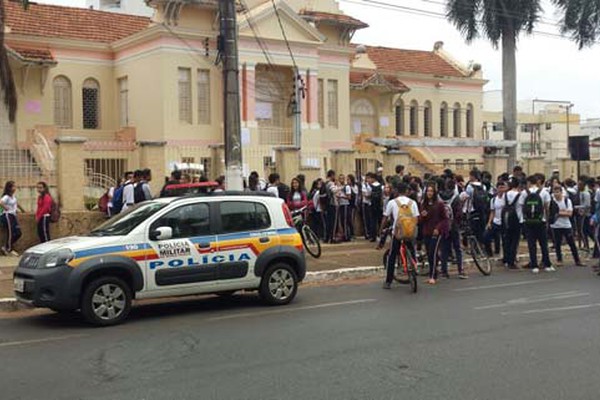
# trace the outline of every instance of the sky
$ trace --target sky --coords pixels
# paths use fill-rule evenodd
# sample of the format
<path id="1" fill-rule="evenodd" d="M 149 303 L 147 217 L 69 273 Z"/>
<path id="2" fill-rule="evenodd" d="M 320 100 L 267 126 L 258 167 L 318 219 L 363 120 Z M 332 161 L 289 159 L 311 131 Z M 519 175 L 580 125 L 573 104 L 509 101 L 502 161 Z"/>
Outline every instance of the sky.
<path id="1" fill-rule="evenodd" d="M 339 0 L 340 7 L 345 13 L 368 23 L 370 27 L 360 31 L 355 35 L 354 42 L 359 43 L 410 49 L 431 50 L 435 42 L 444 41 L 444 49 L 459 61 L 467 64 L 471 61 L 479 63 L 483 66 L 484 78 L 490 81 L 485 87 L 485 91 L 500 90 L 502 86 L 501 65 L 501 50 L 495 50 L 489 42 L 479 39 L 468 45 L 455 28 L 443 18 L 420 15 L 410 9 L 424 10 L 444 14 L 444 0 L 380 0 L 381 2 L 406 7 L 402 11 L 395 9 L 383 9 L 372 5 L 379 0 L 366 0 Z M 600 118 L 600 76 L 597 72 L 600 64 L 600 44 L 580 51 L 575 43 L 565 38 L 551 37 L 541 34 L 529 36 L 523 35 L 519 40 L 517 58 L 518 100 L 544 99 L 548 100 L 569 101 L 574 104 L 573 112 L 581 114 L 582 118 Z M 543 23 L 537 25 L 536 30 L 558 34 L 557 23 L 559 16 L 548 0 L 541 0 L 544 8 Z M 84 7 L 86 0 L 38 0 L 37 2 Z"/>

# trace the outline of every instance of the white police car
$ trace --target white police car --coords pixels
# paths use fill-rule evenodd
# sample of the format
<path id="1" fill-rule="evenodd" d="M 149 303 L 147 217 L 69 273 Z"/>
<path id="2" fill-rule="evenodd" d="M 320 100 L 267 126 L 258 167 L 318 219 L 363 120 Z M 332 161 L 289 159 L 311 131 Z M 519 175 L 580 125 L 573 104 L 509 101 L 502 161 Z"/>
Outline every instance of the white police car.
<path id="1" fill-rule="evenodd" d="M 239 290 L 258 290 L 260 295 L 267 303 L 277 305 L 290 303 L 296 295 L 298 284 L 305 276 L 306 270 L 302 241 L 294 226 L 287 206 L 279 198 L 257 195 L 219 193 L 211 196 L 159 199 L 143 203 L 111 219 L 86 236 L 63 238 L 33 247 L 24 254 L 14 276 L 15 295 L 19 301 L 38 307 L 44 307 L 59 311 L 80 310 L 87 321 L 97 325 L 112 325 L 122 322 L 128 315 L 133 299 L 155 298 L 210 293 L 230 293 Z"/>

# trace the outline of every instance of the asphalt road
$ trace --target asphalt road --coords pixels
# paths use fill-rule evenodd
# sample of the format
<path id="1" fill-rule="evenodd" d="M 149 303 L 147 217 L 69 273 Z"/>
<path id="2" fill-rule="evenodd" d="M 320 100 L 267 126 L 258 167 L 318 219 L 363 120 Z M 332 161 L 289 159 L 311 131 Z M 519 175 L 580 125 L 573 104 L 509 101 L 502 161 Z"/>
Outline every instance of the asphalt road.
<path id="1" fill-rule="evenodd" d="M 297 301 L 287 307 L 265 308 L 250 294 L 228 300 L 205 298 L 136 308 L 126 325 L 101 329 L 84 327 L 79 319 L 51 314 L 2 317 L 0 321 L 0 396 L 1 400 L 24 399 L 207 399 L 299 400 L 304 399 L 521 399 L 598 399 L 600 392 L 598 370 L 600 350 L 600 280 L 587 269 L 565 268 L 556 273 L 534 276 L 526 272 L 500 273 L 488 278 L 473 275 L 469 281 L 449 280 L 433 288 L 422 285 L 419 294 L 411 295 L 406 286 L 383 291 L 379 282 L 369 281 L 346 285 L 301 288 Z"/>

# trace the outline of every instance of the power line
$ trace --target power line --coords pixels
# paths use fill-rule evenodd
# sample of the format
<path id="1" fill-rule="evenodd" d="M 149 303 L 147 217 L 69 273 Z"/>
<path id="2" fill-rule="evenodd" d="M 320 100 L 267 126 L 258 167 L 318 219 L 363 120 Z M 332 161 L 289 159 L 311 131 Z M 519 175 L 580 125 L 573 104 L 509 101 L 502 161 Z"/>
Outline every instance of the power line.
<path id="1" fill-rule="evenodd" d="M 275 0 L 271 0 L 272 5 L 276 16 L 278 21 L 279 26 L 284 40 L 290 56 L 295 70 L 297 71 L 298 70 L 294 55 L 293 54 L 292 50 L 285 31 L 279 11 L 276 5 Z"/>
<path id="2" fill-rule="evenodd" d="M 370 0 L 340 0 L 340 1 L 361 6 L 380 9 L 388 10 L 406 13 L 413 15 L 423 16 L 433 18 L 447 20 L 447 15 L 444 13 L 412 7 L 393 4 L 382 1 Z M 571 41 L 571 39 L 561 34 L 537 30 L 533 30 L 532 34 Z M 478 25 L 482 25 L 484 24 L 478 21 Z M 445 4 L 443 3 L 436 2 L 436 4 Z M 600 41 L 595 41 L 597 45 Z"/>

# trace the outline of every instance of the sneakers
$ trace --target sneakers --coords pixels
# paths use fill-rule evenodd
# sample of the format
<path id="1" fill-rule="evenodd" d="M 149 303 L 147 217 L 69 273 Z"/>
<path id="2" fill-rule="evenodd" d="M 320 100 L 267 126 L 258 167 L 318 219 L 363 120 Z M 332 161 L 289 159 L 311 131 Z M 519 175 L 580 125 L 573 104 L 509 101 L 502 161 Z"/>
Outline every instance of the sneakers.
<path id="1" fill-rule="evenodd" d="M 536 267 L 534 268 L 530 271 L 534 274 L 538 274 L 540 272 L 539 268 Z"/>
<path id="2" fill-rule="evenodd" d="M 552 266 L 544 268 L 544 271 L 547 272 L 556 272 L 556 269 Z"/>
<path id="3" fill-rule="evenodd" d="M 466 273 L 462 272 L 461 271 L 458 275 L 458 278 L 464 280 L 468 279 L 468 275 Z"/>
<path id="4" fill-rule="evenodd" d="M 450 279 L 450 276 L 448 272 L 442 272 L 441 271 L 440 276 L 446 279 Z"/>
<path id="5" fill-rule="evenodd" d="M 510 270 L 518 270 L 519 268 L 515 265 L 508 265 L 507 269 L 508 268 Z"/>
<path id="6" fill-rule="evenodd" d="M 384 283 L 382 288 L 387 290 L 391 289 L 391 283 L 386 282 Z"/>

